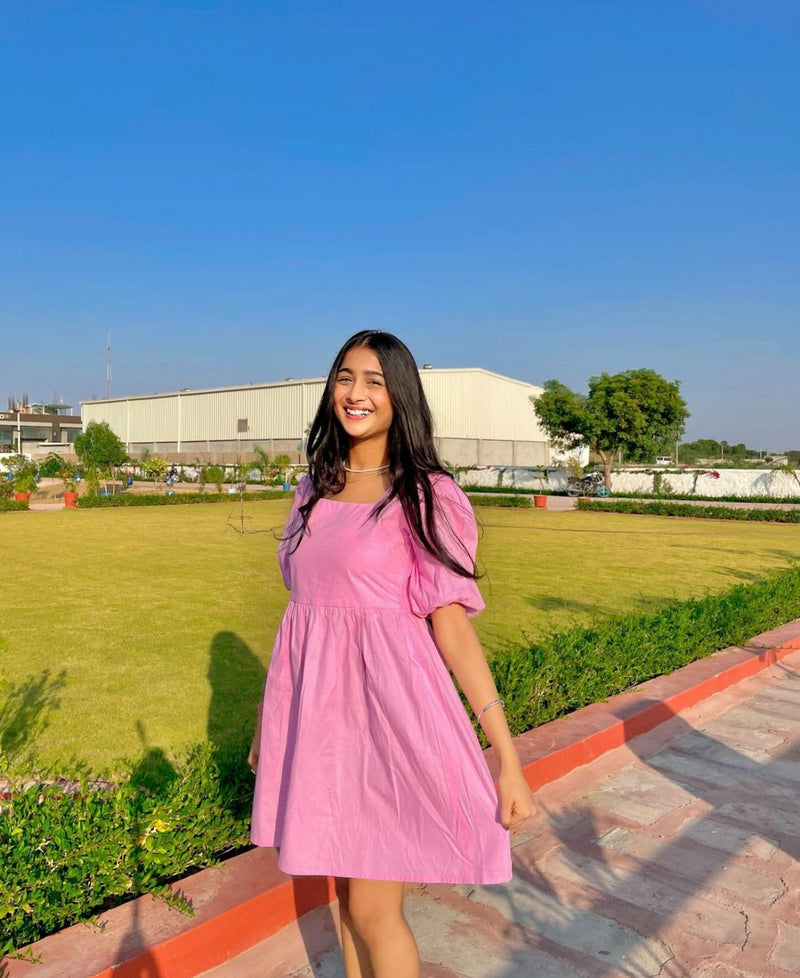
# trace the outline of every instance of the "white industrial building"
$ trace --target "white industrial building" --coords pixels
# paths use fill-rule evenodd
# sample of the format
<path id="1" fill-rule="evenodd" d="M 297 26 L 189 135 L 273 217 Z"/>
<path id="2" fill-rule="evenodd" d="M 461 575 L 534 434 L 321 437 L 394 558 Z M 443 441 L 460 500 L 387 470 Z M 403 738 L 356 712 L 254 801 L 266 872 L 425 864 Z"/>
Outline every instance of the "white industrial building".
<path id="1" fill-rule="evenodd" d="M 272 455 L 288 454 L 293 461 L 303 462 L 306 436 L 324 388 L 324 377 L 217 389 L 197 390 L 81 402 L 83 427 L 91 421 L 107 421 L 133 457 L 145 449 L 179 462 L 192 462 L 197 458 L 228 463 L 260 446 Z M 436 443 L 441 458 L 452 465 L 547 466 L 551 461 L 550 445 L 538 423 L 529 397 L 541 395 L 543 388 L 478 368 L 425 368 L 419 373 L 434 416 Z"/>

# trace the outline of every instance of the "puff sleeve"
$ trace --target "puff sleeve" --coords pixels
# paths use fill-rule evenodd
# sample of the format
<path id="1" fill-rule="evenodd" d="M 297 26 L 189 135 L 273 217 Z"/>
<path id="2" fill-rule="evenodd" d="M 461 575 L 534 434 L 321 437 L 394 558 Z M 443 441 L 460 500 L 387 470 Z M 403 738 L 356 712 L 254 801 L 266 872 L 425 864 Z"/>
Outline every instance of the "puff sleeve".
<path id="1" fill-rule="evenodd" d="M 285 587 L 291 591 L 291 558 L 296 542 L 296 534 L 302 526 L 302 518 L 299 512 L 299 507 L 305 503 L 310 496 L 312 487 L 309 475 L 304 475 L 300 480 L 296 488 L 290 511 L 285 524 L 278 549 L 278 561 Z"/>
<path id="2" fill-rule="evenodd" d="M 477 614 L 485 607 L 475 580 L 456 573 L 431 554 L 412 536 L 413 564 L 408 593 L 411 613 L 427 619 L 437 608 L 452 604 L 462 604 L 470 617 Z M 477 526 L 469 500 L 454 480 L 446 476 L 438 476 L 431 479 L 434 497 L 434 518 L 441 542 L 454 559 L 469 569 L 473 565 L 477 547 Z"/>

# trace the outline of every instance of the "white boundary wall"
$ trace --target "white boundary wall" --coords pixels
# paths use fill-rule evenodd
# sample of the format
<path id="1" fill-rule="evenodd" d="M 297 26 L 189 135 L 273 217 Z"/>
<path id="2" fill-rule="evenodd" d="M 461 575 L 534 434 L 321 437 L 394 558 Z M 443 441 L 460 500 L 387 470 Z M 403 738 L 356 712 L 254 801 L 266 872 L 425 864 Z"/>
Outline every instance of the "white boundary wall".
<path id="1" fill-rule="evenodd" d="M 699 496 L 716 497 L 739 496 L 743 498 L 758 496 L 776 498 L 797 497 L 800 502 L 800 472 L 796 476 L 791 473 L 775 469 L 698 469 L 664 470 L 643 469 L 614 471 L 612 475 L 613 496 L 623 496 L 627 493 L 655 494 L 656 477 L 660 476 L 661 488 L 660 497 L 664 496 L 668 487 L 671 493 L 680 496 Z M 480 469 L 473 469 L 459 475 L 459 483 L 496 486 L 502 472 L 502 486 L 557 491 L 564 490 L 568 473 L 564 469 L 551 470 L 493 466 Z M 718 478 L 709 473 L 718 472 Z"/>

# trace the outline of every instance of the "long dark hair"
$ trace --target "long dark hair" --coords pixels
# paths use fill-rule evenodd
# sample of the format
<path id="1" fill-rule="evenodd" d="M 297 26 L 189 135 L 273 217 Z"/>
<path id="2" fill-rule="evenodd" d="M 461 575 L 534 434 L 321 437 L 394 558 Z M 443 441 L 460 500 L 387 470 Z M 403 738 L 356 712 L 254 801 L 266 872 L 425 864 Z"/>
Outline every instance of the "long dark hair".
<path id="1" fill-rule="evenodd" d="M 375 354 L 380 363 L 393 411 L 393 418 L 388 434 L 389 474 L 392 480 L 390 489 L 369 513 L 374 519 L 395 499 L 399 500 L 407 523 L 412 533 L 423 547 L 446 566 L 464 577 L 477 578 L 477 570 L 469 553 L 462 547 L 467 565 L 454 557 L 443 544 L 436 522 L 446 518 L 440 510 L 436 511 L 431 475 L 452 479 L 440 461 L 433 440 L 433 421 L 414 358 L 404 343 L 392 334 L 377 330 L 363 330 L 350 337 L 336 355 L 327 378 L 320 404 L 309 432 L 307 453 L 312 490 L 310 496 L 299 508 L 302 521 L 292 548 L 296 549 L 308 528 L 309 517 L 319 499 L 342 491 L 346 482 L 345 464 L 349 454 L 349 439 L 337 418 L 334 408 L 334 390 L 343 361 L 350 349 L 365 346 Z M 458 539 L 454 530 L 452 537 Z"/>

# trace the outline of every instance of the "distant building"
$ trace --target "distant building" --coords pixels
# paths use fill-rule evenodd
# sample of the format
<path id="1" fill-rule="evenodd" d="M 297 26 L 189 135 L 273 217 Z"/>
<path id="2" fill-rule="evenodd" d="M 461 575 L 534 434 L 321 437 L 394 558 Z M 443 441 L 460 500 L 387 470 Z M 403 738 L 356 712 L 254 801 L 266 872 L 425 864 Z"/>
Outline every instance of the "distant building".
<path id="1" fill-rule="evenodd" d="M 71 451 L 75 438 L 82 430 L 81 417 L 71 414 L 70 405 L 29 403 L 27 397 L 19 401 L 11 397 L 6 411 L 0 413 L 0 452 L 20 451 L 35 457 L 44 455 L 53 450 Z"/>
<path id="2" fill-rule="evenodd" d="M 217 389 L 197 390 L 81 402 L 83 426 L 92 421 L 107 421 L 133 456 L 145 449 L 180 462 L 191 462 L 196 458 L 227 463 L 259 446 L 271 454 L 288 454 L 294 462 L 303 462 L 306 437 L 324 388 L 324 377 Z M 529 397 L 542 394 L 542 388 L 478 368 L 437 369 L 425 367 L 419 373 L 434 416 L 437 448 L 442 459 L 453 465 L 498 465 L 545 466 L 551 462 L 549 442 L 538 423 Z"/>

